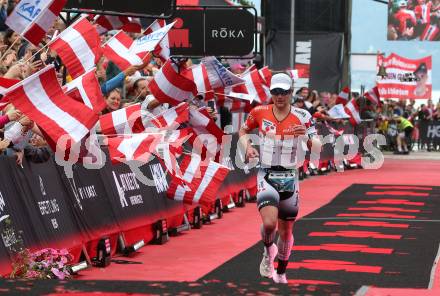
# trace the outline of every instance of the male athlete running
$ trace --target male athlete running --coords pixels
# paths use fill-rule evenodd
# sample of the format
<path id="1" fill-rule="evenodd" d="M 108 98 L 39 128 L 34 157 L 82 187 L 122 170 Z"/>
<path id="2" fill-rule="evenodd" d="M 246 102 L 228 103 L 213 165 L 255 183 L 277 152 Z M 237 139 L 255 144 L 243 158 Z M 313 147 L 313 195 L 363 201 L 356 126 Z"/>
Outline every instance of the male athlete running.
<path id="1" fill-rule="evenodd" d="M 298 176 L 296 168 L 296 152 L 300 137 L 307 140 L 307 144 L 309 148 L 313 145 L 319 145 L 311 115 L 305 110 L 296 108 L 290 105 L 292 93 L 292 80 L 288 75 L 283 73 L 272 76 L 270 90 L 272 97 L 273 104 L 256 107 L 251 111 L 247 120 L 240 131 L 240 143 L 245 149 L 247 159 L 260 157 L 261 168 L 259 170 L 257 178 L 257 205 L 262 219 L 261 232 L 264 249 L 263 259 L 260 265 L 260 272 L 263 277 L 272 277 L 275 283 L 287 283 L 286 270 L 293 243 L 293 224 L 298 212 Z M 260 138 L 260 153 L 254 148 L 249 140 L 248 133 L 258 127 Z M 276 273 L 274 269 L 274 260 L 278 253 L 278 267 Z M 279 238 L 275 246 L 274 241 L 277 225 Z"/>

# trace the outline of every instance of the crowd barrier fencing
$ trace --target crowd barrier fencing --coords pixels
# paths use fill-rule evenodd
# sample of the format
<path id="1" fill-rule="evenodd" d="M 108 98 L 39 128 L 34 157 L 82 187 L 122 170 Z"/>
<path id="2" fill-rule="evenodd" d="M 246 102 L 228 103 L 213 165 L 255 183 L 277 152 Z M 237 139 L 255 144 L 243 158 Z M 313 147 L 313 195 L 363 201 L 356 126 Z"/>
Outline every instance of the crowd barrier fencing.
<path id="1" fill-rule="evenodd" d="M 73 165 L 73 176 L 67 177 L 64 168 L 55 163 L 54 156 L 42 164 L 24 160 L 22 166 L 17 166 L 15 158 L 4 156 L 0 157 L 0 167 L 4 170 L 0 177 L 0 233 L 2 240 L 0 244 L 0 274 L 7 275 L 11 270 L 11 259 L 15 252 L 22 247 L 34 250 L 45 248 L 66 248 L 75 256 L 75 261 L 97 257 L 97 247 L 100 240 L 105 237 L 110 240 L 111 253 L 124 252 L 118 246 L 130 246 L 139 241 L 150 242 L 156 237 L 157 224 L 165 220 L 168 228 L 177 228 L 185 221 L 195 222 L 198 229 L 202 217 L 214 212 L 220 207 L 226 208 L 231 199 L 239 206 L 244 206 L 244 199 L 256 194 L 256 178 L 257 168 L 243 168 L 238 166 L 235 160 L 237 151 L 238 134 L 233 134 L 230 140 L 230 154 L 221 161 L 224 165 L 228 166 L 231 170 L 219 189 L 218 200 L 211 205 L 201 207 L 195 206 L 184 206 L 182 203 L 165 198 L 170 178 L 156 158 L 140 168 L 144 175 L 154 181 L 155 186 L 147 186 L 137 180 L 135 175 L 127 164 L 112 165 L 108 158 L 102 169 L 87 169 L 80 164 Z M 365 123 L 355 128 L 345 124 L 331 126 L 344 131 L 342 136 L 355 135 L 362 138 L 372 132 L 370 123 Z M 334 143 L 324 144 L 321 154 L 322 161 L 331 160 L 334 156 Z M 319 123 L 318 128 L 319 133 L 324 136 L 333 133 L 328 125 Z"/>

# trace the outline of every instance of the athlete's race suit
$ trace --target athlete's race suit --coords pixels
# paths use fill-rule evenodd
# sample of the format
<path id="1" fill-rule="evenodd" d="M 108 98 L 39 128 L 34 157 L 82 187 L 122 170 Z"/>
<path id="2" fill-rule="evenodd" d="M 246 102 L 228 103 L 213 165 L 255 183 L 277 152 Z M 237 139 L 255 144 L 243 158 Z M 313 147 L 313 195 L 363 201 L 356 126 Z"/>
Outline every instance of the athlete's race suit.
<path id="1" fill-rule="evenodd" d="M 298 211 L 298 204 L 299 188 L 298 175 L 296 170 L 297 160 L 297 146 L 305 146 L 304 142 L 298 140 L 298 137 L 294 137 L 293 127 L 296 125 L 302 125 L 306 127 L 306 136 L 310 138 L 316 135 L 316 129 L 312 117 L 308 111 L 301 109 L 292 106 L 290 112 L 285 118 L 280 121 L 275 118 L 273 111 L 273 104 L 255 107 L 250 113 L 243 127 L 245 131 L 249 132 L 258 127 L 260 138 L 260 159 L 261 167 L 258 173 L 257 180 L 257 204 L 259 210 L 266 206 L 274 206 L 279 208 L 279 218 L 287 221 L 296 219 Z"/>

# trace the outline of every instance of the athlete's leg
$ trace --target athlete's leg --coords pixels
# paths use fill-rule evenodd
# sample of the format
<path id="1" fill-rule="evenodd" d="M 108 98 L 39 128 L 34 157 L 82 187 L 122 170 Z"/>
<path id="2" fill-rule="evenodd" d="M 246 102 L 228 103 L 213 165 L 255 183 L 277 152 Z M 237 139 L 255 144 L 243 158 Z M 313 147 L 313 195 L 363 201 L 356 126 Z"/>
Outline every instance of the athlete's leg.
<path id="1" fill-rule="evenodd" d="M 274 239 L 276 231 L 277 223 L 279 212 L 277 207 L 279 203 L 279 194 L 271 185 L 266 182 L 265 177 L 266 173 L 262 170 L 260 170 L 257 176 L 258 187 L 257 200 L 257 204 L 260 214 L 262 220 L 262 224 L 260 230 L 264 247 L 263 259 L 260 265 L 260 274 L 265 277 L 272 277 L 274 269 L 273 262 L 277 254 L 277 247 L 274 243 Z"/>
<path id="2" fill-rule="evenodd" d="M 278 230 L 279 236 L 277 244 L 278 248 L 278 263 L 277 274 L 285 274 L 286 270 L 294 240 L 293 235 L 293 227 L 294 221 L 286 221 L 280 219 L 278 223 Z"/>
<path id="3" fill-rule="evenodd" d="M 296 181 L 295 192 L 293 193 L 281 193 L 280 198 L 278 228 L 279 237 L 277 242 L 278 252 L 278 265 L 277 272 L 273 274 L 273 278 L 276 283 L 287 283 L 286 273 L 286 269 L 288 264 L 290 255 L 294 240 L 293 235 L 293 225 L 295 220 L 298 213 L 298 181 Z"/>
<path id="4" fill-rule="evenodd" d="M 260 215 L 262 220 L 261 231 L 262 241 L 266 248 L 270 247 L 273 244 L 276 232 L 277 223 L 278 217 L 278 208 L 273 206 L 268 206 L 261 208 L 260 213 Z"/>

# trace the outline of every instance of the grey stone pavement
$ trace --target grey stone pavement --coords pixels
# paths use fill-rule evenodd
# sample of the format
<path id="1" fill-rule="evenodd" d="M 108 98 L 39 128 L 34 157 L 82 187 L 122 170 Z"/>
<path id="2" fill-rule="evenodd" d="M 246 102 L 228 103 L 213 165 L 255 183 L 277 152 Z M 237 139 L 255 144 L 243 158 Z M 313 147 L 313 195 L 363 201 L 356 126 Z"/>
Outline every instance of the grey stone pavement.
<path id="1" fill-rule="evenodd" d="M 407 160 L 411 159 L 412 160 L 440 160 L 440 152 L 436 151 L 432 152 L 422 151 L 424 150 L 420 151 L 415 151 L 411 153 L 408 155 L 396 155 L 391 152 L 385 151 L 383 152 L 385 156 L 385 159 L 392 159 Z"/>

